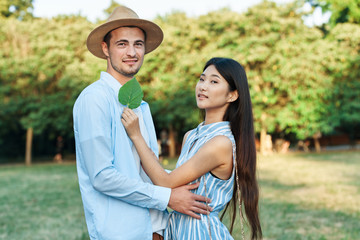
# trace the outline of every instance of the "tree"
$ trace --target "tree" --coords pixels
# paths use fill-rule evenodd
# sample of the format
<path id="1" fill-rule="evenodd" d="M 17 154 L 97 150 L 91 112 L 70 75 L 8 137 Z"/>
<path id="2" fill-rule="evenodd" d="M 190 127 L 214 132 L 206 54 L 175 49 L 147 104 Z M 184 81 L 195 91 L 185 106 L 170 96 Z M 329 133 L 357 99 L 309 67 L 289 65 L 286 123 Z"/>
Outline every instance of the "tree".
<path id="1" fill-rule="evenodd" d="M 122 5 L 113 0 L 111 0 L 109 7 L 103 11 L 108 15 L 106 16 L 110 16 L 110 15 L 114 10 L 116 7 L 122 6 Z"/>
<path id="2" fill-rule="evenodd" d="M 328 109 L 331 117 L 327 120 L 336 125 L 337 128 L 349 134 L 353 140 L 357 137 L 359 137 L 359 131 L 356 130 L 360 128 L 360 105 L 358 101 L 360 94 L 360 29 L 359 24 L 343 23 L 345 24 L 337 24 L 330 32 L 327 40 L 335 45 L 331 50 L 334 52 L 334 56 L 333 60 L 328 62 L 327 66 L 327 70 L 332 79 L 332 85 L 330 90 L 331 94 Z"/>
<path id="3" fill-rule="evenodd" d="M 212 12 L 197 19 L 189 18 L 180 11 L 157 19 L 159 25 L 165 30 L 165 40 L 159 49 L 148 57 L 140 74 L 155 114 L 155 122 L 163 127 L 171 128 L 180 133 L 195 126 L 199 121 L 193 95 L 195 83 L 202 71 L 202 67 L 206 60 L 214 56 L 220 56 L 231 57 L 243 64 L 247 71 L 252 98 L 257 132 L 264 136 L 268 133 L 274 134 L 293 135 L 298 139 L 315 137 L 315 141 L 320 133 L 331 133 L 340 125 L 339 121 L 328 122 L 332 118 L 336 118 L 336 114 L 328 109 L 333 98 L 330 90 L 334 85 L 333 72 L 329 72 L 328 68 L 338 56 L 345 54 L 334 50 L 337 46 L 336 41 L 324 38 L 323 32 L 316 28 L 310 28 L 303 23 L 301 13 L 297 13 L 298 3 L 279 6 L 271 2 L 264 2 L 241 14 L 235 13 L 227 9 Z M 183 22 L 180 27 L 177 22 Z M 357 27 L 352 30 L 357 31 Z"/>
<path id="4" fill-rule="evenodd" d="M 153 52 L 146 55 L 144 64 L 137 76 L 145 92 L 145 98 L 150 104 L 157 130 L 167 129 L 173 137 L 172 150 L 176 149 L 175 141 L 180 141 L 185 132 L 197 125 L 202 119 L 196 105 L 194 90 L 206 61 L 212 57 L 230 57 L 240 62 L 246 68 L 252 100 L 257 134 L 263 135 L 269 134 L 287 137 L 292 137 L 296 140 L 342 131 L 352 132 L 360 127 L 359 105 L 357 101 L 360 89 L 359 82 L 359 25 L 350 23 L 338 24 L 325 35 L 318 29 L 305 26 L 298 11 L 299 4 L 280 5 L 270 2 L 264 2 L 240 14 L 224 8 L 196 18 L 187 17 L 183 12 L 176 12 L 156 18 L 155 22 L 163 29 L 165 38 L 161 46 Z M 19 152 L 18 141 L 25 143 L 25 131 L 33 132 L 35 144 L 40 136 L 50 140 L 59 135 L 72 137 L 72 106 L 81 90 L 99 77 L 99 72 L 105 68 L 105 61 L 95 58 L 87 51 L 85 41 L 94 25 L 81 16 L 60 16 L 53 19 L 36 19 L 21 22 L 14 18 L 6 18 L 0 28 L 0 144 L 11 146 Z"/>
<path id="5" fill-rule="evenodd" d="M 188 33 L 195 32 L 205 35 L 205 31 L 198 31 L 200 27 L 196 24 L 195 19 L 188 19 L 184 13 L 175 13 L 156 20 L 158 24 L 162 27 L 166 37 L 159 49 L 145 57 L 145 63 L 138 75 L 138 78 L 142 83 L 145 93 L 145 99 L 150 102 L 151 107 L 157 129 L 168 129 L 170 138 L 170 150 L 171 156 L 175 155 L 177 143 L 186 131 L 194 127 L 199 121 L 199 114 L 196 108 L 194 93 L 194 87 L 202 71 L 201 67 L 205 62 L 205 58 L 200 55 L 195 56 L 193 46 L 199 39 Z M 182 26 L 177 25 L 178 21 L 182 22 Z"/>
<path id="6" fill-rule="evenodd" d="M 334 26 L 339 23 L 360 23 L 360 1 L 358 0 L 346 0 L 348 1 L 340 0 L 307 0 L 314 8 L 317 7 L 321 7 L 323 12 L 330 11 L 331 13 L 330 23 L 333 27 Z"/>
<path id="7" fill-rule="evenodd" d="M 8 19 L 0 28 L 2 37 L 0 55 L 0 97 L 2 108 L 9 114 L 14 114 L 6 118 L 18 121 L 22 128 L 27 130 L 27 138 L 32 140 L 32 133 L 39 136 L 46 131 L 50 138 L 55 138 L 58 134 L 72 136 L 72 107 L 75 100 L 80 91 L 97 77 L 101 64 L 96 59 L 91 57 L 85 47 L 86 37 L 92 26 L 86 19 L 79 17 L 67 17 L 61 16 L 52 20 L 38 19 L 32 21 L 20 22 L 15 19 Z M 30 157 L 31 141 L 27 139 L 28 145 L 26 156 Z M 30 158 L 26 162 L 31 163 Z"/>
<path id="8" fill-rule="evenodd" d="M 0 0 L 0 16 L 1 16 L 6 18 L 13 17 L 19 20 L 25 20 L 29 19 L 33 17 L 32 13 L 33 9 L 33 3 L 32 5 L 33 0 Z"/>

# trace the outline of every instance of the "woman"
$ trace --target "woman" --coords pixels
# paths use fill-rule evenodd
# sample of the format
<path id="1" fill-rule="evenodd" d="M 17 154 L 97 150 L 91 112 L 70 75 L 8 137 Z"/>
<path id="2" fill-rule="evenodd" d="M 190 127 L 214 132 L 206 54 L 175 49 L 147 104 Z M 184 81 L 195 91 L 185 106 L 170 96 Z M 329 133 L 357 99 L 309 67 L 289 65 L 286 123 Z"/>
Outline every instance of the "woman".
<path id="1" fill-rule="evenodd" d="M 232 239 L 231 234 L 236 215 L 236 204 L 244 205 L 245 212 L 251 229 L 251 239 L 261 239 L 262 233 L 258 213 L 258 204 L 259 194 L 256 176 L 256 151 L 255 147 L 252 108 L 246 74 L 242 66 L 234 60 L 226 58 L 212 58 L 206 64 L 196 87 L 196 96 L 197 106 L 205 111 L 205 120 L 197 128 L 190 131 L 184 137 L 182 150 L 175 170 L 170 173 L 166 172 L 157 161 L 156 157 L 148 147 L 141 134 L 136 114 L 129 109 L 125 109 L 122 116 L 122 121 L 139 154 L 143 168 L 154 183 L 161 186 L 174 188 L 197 180 L 201 183 L 195 193 L 207 196 L 212 200 L 209 206 L 213 210 L 207 215 L 201 215 L 201 220 L 196 219 L 174 211 L 170 216 L 169 223 L 165 233 L 165 239 Z M 217 216 L 223 209 L 227 210 L 231 200 L 233 207 L 230 233 Z"/>

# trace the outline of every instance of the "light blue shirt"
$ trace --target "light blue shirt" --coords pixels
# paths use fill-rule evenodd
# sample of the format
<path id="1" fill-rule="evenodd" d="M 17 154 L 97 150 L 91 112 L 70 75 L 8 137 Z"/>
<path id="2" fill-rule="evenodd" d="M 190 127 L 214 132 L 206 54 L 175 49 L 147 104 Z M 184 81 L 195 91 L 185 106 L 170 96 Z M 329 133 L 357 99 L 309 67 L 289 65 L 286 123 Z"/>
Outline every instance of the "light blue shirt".
<path id="1" fill-rule="evenodd" d="M 100 79 L 84 89 L 75 103 L 73 111 L 76 148 L 76 158 L 79 183 L 85 214 L 86 221 L 89 233 L 91 239 L 108 240 L 139 240 L 151 240 L 153 232 L 149 210 L 150 208 L 162 211 L 166 210 L 172 189 L 157 186 L 147 183 L 140 177 L 138 168 L 132 152 L 132 144 L 121 122 L 121 115 L 123 107 L 118 100 L 118 91 L 121 86 L 119 82 L 106 72 L 102 72 Z M 140 107 L 149 138 L 149 146 L 157 155 L 158 151 L 155 131 L 149 107 L 147 103 L 143 101 Z"/>
<path id="2" fill-rule="evenodd" d="M 163 232 L 166 227 L 168 220 L 168 212 L 159 211 L 155 209 L 149 209 L 151 218 L 153 232 L 155 232 L 161 235 L 165 234 Z M 142 114 L 141 107 L 137 107 L 139 108 L 133 109 L 133 110 L 138 117 L 141 133 L 147 145 L 149 146 L 150 142 L 149 141 L 149 136 Z M 141 166 L 140 162 L 140 158 L 136 149 L 135 145 L 132 146 L 132 151 L 139 173 L 141 177 L 144 181 L 151 182 L 150 178 L 147 175 Z"/>

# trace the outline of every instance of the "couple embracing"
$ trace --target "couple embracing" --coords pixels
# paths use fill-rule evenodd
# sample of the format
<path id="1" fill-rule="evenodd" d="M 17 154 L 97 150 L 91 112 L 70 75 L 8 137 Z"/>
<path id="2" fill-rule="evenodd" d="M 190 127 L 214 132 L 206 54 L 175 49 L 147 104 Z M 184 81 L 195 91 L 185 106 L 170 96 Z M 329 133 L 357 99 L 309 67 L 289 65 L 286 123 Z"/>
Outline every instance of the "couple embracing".
<path id="1" fill-rule="evenodd" d="M 185 133 L 181 153 L 175 170 L 168 172 L 163 169 L 157 158 L 158 153 L 156 136 L 150 109 L 146 102 L 142 101 L 139 107 L 131 110 L 120 104 L 118 100 L 119 89 L 136 75 L 141 67 L 146 54 L 156 49 L 162 43 L 163 33 L 160 27 L 154 23 L 140 18 L 130 9 L 122 6 L 115 9 L 106 22 L 93 30 L 88 36 L 87 47 L 92 54 L 107 61 L 107 72 L 101 72 L 100 79 L 84 89 L 76 101 L 73 110 L 77 168 L 80 189 L 90 238 L 101 240 L 131 240 L 176 239 L 180 240 L 233 239 L 231 234 L 236 214 L 236 206 L 240 205 L 240 222 L 246 219 L 250 229 L 251 239 L 260 239 L 262 235 L 258 211 L 258 203 L 259 193 L 256 178 L 256 156 L 252 109 L 246 73 L 240 63 L 228 58 L 212 58 L 206 63 L 196 86 L 195 93 L 198 108 L 205 110 L 205 119 L 198 127 Z M 232 204 L 232 221 L 230 231 L 223 224 L 218 215 Z M 173 209 L 169 215 L 167 207 Z M 241 214 L 244 208 L 246 217 Z"/>

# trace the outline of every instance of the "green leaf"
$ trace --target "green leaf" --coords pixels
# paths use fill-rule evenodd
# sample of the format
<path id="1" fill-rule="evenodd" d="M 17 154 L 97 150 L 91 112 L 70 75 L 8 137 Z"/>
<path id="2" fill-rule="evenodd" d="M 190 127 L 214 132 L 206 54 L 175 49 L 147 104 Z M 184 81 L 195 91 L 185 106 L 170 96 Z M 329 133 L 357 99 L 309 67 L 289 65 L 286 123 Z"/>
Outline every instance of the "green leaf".
<path id="1" fill-rule="evenodd" d="M 139 107 L 143 97 L 143 92 L 140 85 L 135 78 L 132 78 L 131 80 L 126 83 L 120 88 L 118 96 L 119 100 L 120 103 L 132 109 Z"/>

